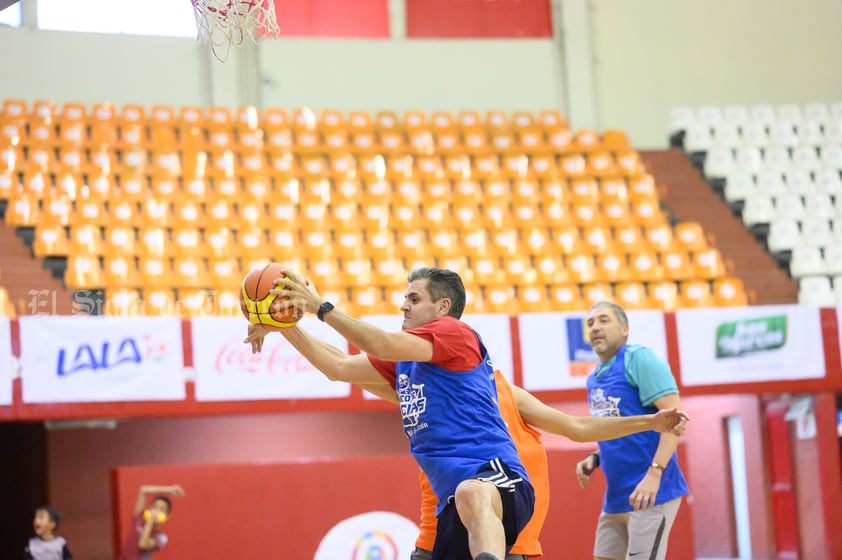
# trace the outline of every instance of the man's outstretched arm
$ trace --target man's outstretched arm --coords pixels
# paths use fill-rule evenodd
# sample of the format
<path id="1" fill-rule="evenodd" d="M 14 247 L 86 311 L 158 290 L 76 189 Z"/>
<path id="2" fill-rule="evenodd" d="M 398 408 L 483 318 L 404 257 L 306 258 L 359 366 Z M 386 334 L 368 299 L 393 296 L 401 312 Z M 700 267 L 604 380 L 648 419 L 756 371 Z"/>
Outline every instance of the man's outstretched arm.
<path id="1" fill-rule="evenodd" d="M 427 362 L 431 360 L 433 355 L 433 343 L 425 339 L 405 332 L 387 332 L 373 325 L 349 316 L 339 309 L 334 309 L 323 315 L 324 321 L 354 346 L 364 352 L 382 360 L 391 361 L 408 361 Z M 272 293 L 288 297 L 290 306 L 301 308 L 310 313 L 317 314 L 320 306 L 325 301 L 312 284 L 291 271 L 285 271 L 286 276 L 276 280 L 276 286 Z"/>
<path id="2" fill-rule="evenodd" d="M 388 390 L 393 391 L 387 380 L 373 367 L 365 355 L 351 355 L 346 354 L 332 345 L 317 339 L 295 324 L 294 326 L 280 330 L 281 335 L 309 362 L 329 379 L 336 381 L 342 381 L 363 386 L 372 392 L 379 391 L 377 388 L 384 385 Z M 251 345 L 253 352 L 262 351 L 263 340 L 269 331 L 259 325 L 250 324 L 248 328 L 248 335 L 244 342 Z"/>
<path id="3" fill-rule="evenodd" d="M 547 405 L 520 387 L 511 386 L 521 416 L 526 423 L 545 431 L 565 436 L 574 441 L 585 442 L 612 439 L 643 431 L 650 430 L 681 435 L 689 418 L 685 412 L 675 408 L 661 410 L 656 414 L 622 417 L 606 417 L 572 416 Z"/>

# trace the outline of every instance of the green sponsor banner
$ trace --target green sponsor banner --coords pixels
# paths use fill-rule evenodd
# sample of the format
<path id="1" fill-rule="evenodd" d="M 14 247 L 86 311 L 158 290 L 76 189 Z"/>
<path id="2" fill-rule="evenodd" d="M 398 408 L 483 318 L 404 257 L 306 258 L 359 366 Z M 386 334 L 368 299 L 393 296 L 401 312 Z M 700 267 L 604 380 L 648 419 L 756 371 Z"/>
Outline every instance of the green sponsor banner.
<path id="1" fill-rule="evenodd" d="M 719 325 L 716 330 L 716 358 L 726 358 L 767 351 L 782 348 L 787 342 L 788 318 L 786 314 L 767 317 L 741 321 L 726 322 Z"/>

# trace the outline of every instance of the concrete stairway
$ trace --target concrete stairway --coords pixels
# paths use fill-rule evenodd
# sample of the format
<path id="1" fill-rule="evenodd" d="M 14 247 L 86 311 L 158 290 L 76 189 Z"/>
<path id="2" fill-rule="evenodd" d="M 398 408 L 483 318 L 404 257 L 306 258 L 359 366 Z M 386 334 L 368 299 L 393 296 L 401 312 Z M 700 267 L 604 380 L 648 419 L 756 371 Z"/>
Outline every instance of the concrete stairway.
<path id="1" fill-rule="evenodd" d="M 60 281 L 53 278 L 50 271 L 42 267 L 42 262 L 34 257 L 21 238 L 17 236 L 15 230 L 0 222 L 0 284 L 5 287 L 19 316 L 38 314 L 71 314 L 73 309 L 71 292 L 65 289 Z"/>
<path id="2" fill-rule="evenodd" d="M 650 173 L 655 177 L 661 199 L 669 208 L 673 215 L 683 221 L 694 221 L 700 223 L 706 232 L 712 235 L 714 243 L 724 257 L 734 264 L 734 276 L 741 278 L 746 288 L 756 295 L 755 304 L 776 304 L 797 303 L 797 284 L 765 250 L 763 246 L 744 226 L 727 205 L 714 191 L 682 152 L 678 150 L 661 150 L 657 151 L 641 151 L 640 156 Z"/>

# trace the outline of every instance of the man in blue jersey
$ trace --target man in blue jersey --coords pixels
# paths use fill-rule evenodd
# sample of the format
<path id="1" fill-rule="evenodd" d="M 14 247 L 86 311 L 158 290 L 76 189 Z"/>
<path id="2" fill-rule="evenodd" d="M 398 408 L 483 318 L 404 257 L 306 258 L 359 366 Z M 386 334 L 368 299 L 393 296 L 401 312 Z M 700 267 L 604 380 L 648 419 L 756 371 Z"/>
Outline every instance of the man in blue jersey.
<path id="1" fill-rule="evenodd" d="M 599 452 L 590 454 L 577 464 L 576 471 L 580 485 L 584 487 L 593 471 L 600 465 L 604 472 L 607 486 L 602 512 L 598 521 L 594 552 L 594 560 L 622 560 L 629 558 L 665 560 L 668 538 L 683 496 L 690 492 L 676 458 L 678 436 L 668 433 L 657 433 L 649 431 L 599 443 Z M 598 302 L 590 308 L 586 321 L 590 343 L 600 360 L 596 370 L 588 377 L 587 386 L 591 414 L 595 416 L 626 416 L 652 413 L 665 408 L 681 408 L 677 387 L 668 364 L 646 347 L 627 344 L 629 329 L 627 315 L 620 306 L 609 302 Z"/>
<path id="2" fill-rule="evenodd" d="M 313 286 L 291 271 L 275 281 L 274 294 L 289 297 L 288 304 L 315 314 L 365 354 L 350 356 L 312 337 L 298 326 L 282 329 L 281 334 L 309 361 L 330 379 L 350 382 L 382 393 L 383 389 L 397 390 L 404 427 L 413 456 L 426 474 L 437 497 L 437 531 L 432 560 L 502 560 L 533 513 L 534 492 L 497 405 L 493 367 L 484 344 L 476 332 L 460 320 L 465 304 L 465 288 L 458 273 L 435 268 L 418 268 L 409 275 L 409 284 L 401 309 L 404 318 L 401 332 L 390 333 L 346 315 L 321 298 Z M 250 324 L 248 339 L 253 351 L 260 351 L 266 330 Z"/>

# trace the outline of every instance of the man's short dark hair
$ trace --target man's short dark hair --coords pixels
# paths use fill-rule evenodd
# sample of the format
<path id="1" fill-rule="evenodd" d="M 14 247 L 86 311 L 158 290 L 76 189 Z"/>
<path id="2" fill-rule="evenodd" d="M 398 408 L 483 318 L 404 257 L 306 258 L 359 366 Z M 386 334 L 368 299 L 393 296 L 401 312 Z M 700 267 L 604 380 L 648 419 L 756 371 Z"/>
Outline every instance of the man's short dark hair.
<path id="1" fill-rule="evenodd" d="M 159 501 L 159 500 L 164 502 L 167 506 L 167 513 L 170 513 L 172 510 L 172 502 L 169 497 L 163 496 L 155 496 L 152 501 L 152 502 Z"/>
<path id="2" fill-rule="evenodd" d="M 459 319 L 464 311 L 466 300 L 466 292 L 461 277 L 455 272 L 449 270 L 430 267 L 421 267 L 410 271 L 408 278 L 409 282 L 421 279 L 427 279 L 427 289 L 434 303 L 446 297 L 452 302 L 448 315 Z"/>
<path id="3" fill-rule="evenodd" d="M 36 512 L 43 511 L 47 513 L 49 518 L 51 522 L 55 523 L 55 530 L 57 530 L 60 524 L 61 518 L 62 517 L 60 512 L 54 508 L 50 506 L 41 506 L 36 509 Z"/>

